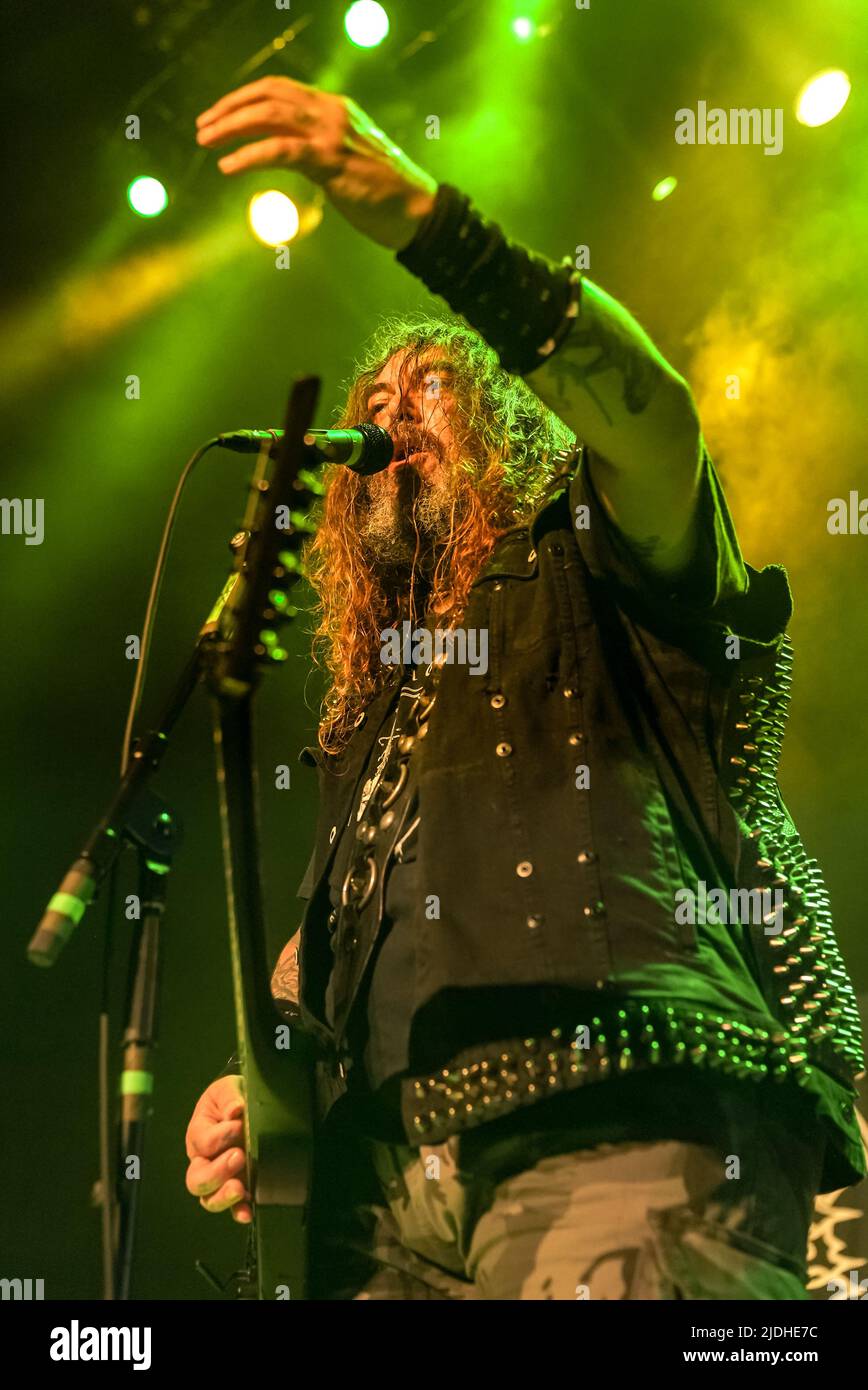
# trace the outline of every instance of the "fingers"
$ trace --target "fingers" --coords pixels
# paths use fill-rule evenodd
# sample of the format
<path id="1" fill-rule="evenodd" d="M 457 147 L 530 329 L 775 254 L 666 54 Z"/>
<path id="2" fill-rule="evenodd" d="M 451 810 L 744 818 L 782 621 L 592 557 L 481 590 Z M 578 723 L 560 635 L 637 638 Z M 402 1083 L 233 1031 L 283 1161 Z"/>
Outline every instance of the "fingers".
<path id="1" fill-rule="evenodd" d="M 225 1186 L 232 1186 L 229 1179 L 238 1179 L 238 1175 L 245 1169 L 245 1152 L 240 1148 L 231 1148 L 216 1158 L 193 1158 L 189 1161 L 185 1178 L 186 1190 L 194 1197 L 209 1197 Z M 241 1181 L 235 1181 L 234 1190 L 242 1189 L 238 1191 L 239 1197 L 246 1197 Z"/>
<path id="2" fill-rule="evenodd" d="M 243 1119 L 245 1107 L 245 1096 L 236 1092 L 224 1101 L 219 1112 L 221 1121 L 235 1120 L 241 1118 Z"/>
<path id="3" fill-rule="evenodd" d="M 214 1195 L 200 1198 L 200 1206 L 209 1213 L 217 1214 L 227 1210 L 238 1208 L 241 1213 L 245 1212 L 252 1214 L 250 1194 L 245 1189 L 240 1180 L 233 1180 L 222 1185 Z"/>
<path id="4" fill-rule="evenodd" d="M 266 78 L 230 93 L 197 118 L 197 143 L 203 148 L 216 149 L 234 141 L 245 141 L 257 136 L 270 137 L 252 144 L 246 144 L 219 160 L 220 171 L 228 176 L 267 167 L 290 166 L 317 182 L 318 162 L 324 162 L 323 135 L 338 130 L 341 100 L 305 84 L 282 78 Z M 316 145 L 309 137 L 315 129 L 320 137 Z"/>
<path id="5" fill-rule="evenodd" d="M 245 85 L 227 94 L 197 117 L 197 127 L 203 127 L 216 121 L 246 105 L 267 100 L 276 100 L 286 104 L 315 90 L 308 85 L 290 78 L 267 77 Z"/>
<path id="6" fill-rule="evenodd" d="M 236 1076 L 227 1076 L 211 1084 L 200 1098 L 186 1132 L 186 1151 L 189 1162 L 185 1178 L 186 1188 L 208 1212 L 232 1211 L 233 1220 L 248 1225 L 252 1220 L 252 1198 L 245 1186 L 247 1180 L 244 1125 L 245 1105 L 242 1079 Z"/>
<path id="7" fill-rule="evenodd" d="M 219 160 L 218 164 L 222 174 L 233 175 L 255 169 L 279 166 L 295 167 L 312 178 L 314 168 L 309 158 L 310 142 L 302 138 L 275 137 L 244 146 Z"/>
<path id="8" fill-rule="evenodd" d="M 198 1157 L 213 1159 L 232 1146 L 242 1143 L 244 1126 L 241 1118 L 224 1120 L 216 1123 L 210 1119 L 194 1119 L 188 1128 L 186 1139 L 186 1151 L 188 1159 L 193 1160 Z"/>
<path id="9" fill-rule="evenodd" d="M 298 119 L 295 108 L 289 103 L 272 99 L 266 99 L 244 106 L 200 126 L 197 132 L 197 143 L 208 148 L 216 148 L 233 140 L 260 135 L 300 133 L 308 124 Z"/>

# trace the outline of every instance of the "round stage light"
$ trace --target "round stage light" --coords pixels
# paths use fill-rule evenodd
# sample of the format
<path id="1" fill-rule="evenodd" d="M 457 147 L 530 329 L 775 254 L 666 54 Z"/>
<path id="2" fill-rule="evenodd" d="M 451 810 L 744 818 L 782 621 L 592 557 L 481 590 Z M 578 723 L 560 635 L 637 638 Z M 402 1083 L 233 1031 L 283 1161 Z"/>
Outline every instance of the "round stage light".
<path id="1" fill-rule="evenodd" d="M 344 23 L 346 33 L 351 42 L 359 47 L 366 48 L 377 46 L 385 39 L 389 31 L 389 20 L 385 9 L 373 0 L 357 0 L 346 12 Z"/>
<path id="2" fill-rule="evenodd" d="M 666 198 L 673 192 L 677 185 L 677 179 L 673 176 L 667 176 L 658 182 L 652 191 L 652 199 L 656 201 L 662 201 Z"/>
<path id="3" fill-rule="evenodd" d="M 255 236 L 265 245 L 274 247 L 286 244 L 297 234 L 299 227 L 299 213 L 293 201 L 284 193 L 274 190 L 269 190 L 255 195 L 251 198 L 248 209 L 248 219 L 250 227 Z"/>
<path id="4" fill-rule="evenodd" d="M 127 200 L 132 210 L 141 217 L 153 217 L 159 215 L 167 206 L 168 196 L 165 186 L 156 178 L 145 176 L 132 180 L 127 190 Z"/>
<path id="5" fill-rule="evenodd" d="M 832 120 L 840 113 L 847 101 L 851 90 L 851 85 L 846 73 L 838 69 L 829 69 L 816 74 L 804 84 L 796 100 L 796 116 L 801 123 L 809 127 L 818 127 Z"/>
<path id="6" fill-rule="evenodd" d="M 519 17 L 512 21 L 512 30 L 516 37 L 522 40 L 527 40 L 531 38 L 536 30 L 533 21 L 526 17 Z"/>

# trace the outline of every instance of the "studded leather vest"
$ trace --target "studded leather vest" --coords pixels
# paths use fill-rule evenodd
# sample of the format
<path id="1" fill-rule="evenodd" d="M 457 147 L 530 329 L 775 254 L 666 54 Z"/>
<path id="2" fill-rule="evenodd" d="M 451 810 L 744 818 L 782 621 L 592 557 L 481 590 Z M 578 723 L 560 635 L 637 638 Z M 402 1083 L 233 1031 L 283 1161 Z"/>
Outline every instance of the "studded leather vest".
<path id="1" fill-rule="evenodd" d="M 784 570 L 744 566 L 712 462 L 706 458 L 699 505 L 703 543 L 686 583 L 671 591 L 635 570 L 635 561 L 606 518 L 583 457 L 569 486 L 522 526 L 504 536 L 472 586 L 462 625 L 488 632 L 489 667 L 483 676 L 455 663 L 444 665 L 425 737 L 413 749 L 421 812 L 417 849 L 421 896 L 415 920 L 414 1019 L 424 1065 L 406 1083 L 403 1105 L 406 1133 L 416 1142 L 438 1142 L 460 1122 L 477 1124 L 534 1096 L 582 1086 L 626 1071 L 687 1064 L 812 1092 L 829 1141 L 824 1190 L 857 1181 L 866 1170 L 852 1103 L 864 1062 L 856 1000 L 835 938 L 826 890 L 816 861 L 808 857 L 775 780 L 787 710 L 792 652 L 786 629 L 792 606 Z M 343 959 L 332 1027 L 325 1020 L 324 999 L 333 961 L 328 920 L 328 880 L 336 843 L 356 803 L 361 775 L 404 671 L 394 669 L 338 758 L 304 749 L 302 760 L 318 766 L 321 793 L 311 897 L 304 916 L 300 949 L 302 1022 L 324 1047 L 320 1077 L 323 1114 L 343 1092 L 347 1021 L 374 942 L 362 932 Z M 460 1000 L 531 985 L 540 1007 L 551 1000 L 553 1027 L 536 1027 L 517 1044 L 514 1033 L 462 1039 Z M 677 893 L 701 881 L 711 890 L 779 889 L 783 912 L 770 921 L 683 924 L 676 913 Z M 564 1027 L 564 992 L 577 1000 L 569 1027 Z M 436 918 L 425 913 L 433 894 L 440 907 Z"/>

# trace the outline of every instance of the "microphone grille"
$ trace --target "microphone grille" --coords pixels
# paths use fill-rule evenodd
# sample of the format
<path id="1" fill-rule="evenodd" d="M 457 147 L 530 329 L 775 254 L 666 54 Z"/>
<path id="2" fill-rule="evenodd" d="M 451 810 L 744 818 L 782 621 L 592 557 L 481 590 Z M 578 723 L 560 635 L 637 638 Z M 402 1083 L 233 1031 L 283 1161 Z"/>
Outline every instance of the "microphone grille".
<path id="1" fill-rule="evenodd" d="M 393 457 L 394 447 L 391 437 L 385 429 L 370 422 L 364 422 L 356 427 L 365 438 L 365 446 L 361 458 L 352 470 L 367 476 L 387 468 Z"/>

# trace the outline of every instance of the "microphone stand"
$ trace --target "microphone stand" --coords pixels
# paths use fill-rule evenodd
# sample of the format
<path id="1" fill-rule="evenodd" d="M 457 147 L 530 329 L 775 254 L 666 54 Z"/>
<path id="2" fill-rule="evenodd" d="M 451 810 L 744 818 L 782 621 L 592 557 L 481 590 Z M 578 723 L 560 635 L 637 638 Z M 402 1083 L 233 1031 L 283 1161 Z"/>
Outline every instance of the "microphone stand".
<path id="1" fill-rule="evenodd" d="M 152 1054 L 156 1043 L 157 1014 L 160 980 L 159 932 L 166 908 L 166 887 L 173 854 L 182 840 L 179 828 L 166 807 L 151 819 L 152 840 L 139 846 L 139 895 L 141 918 L 136 924 L 131 950 L 126 1009 L 128 1024 L 123 1036 L 123 1065 L 120 1081 L 120 1108 L 116 1162 L 117 1180 L 113 1192 L 106 1194 L 111 1201 L 110 1212 L 115 1215 L 113 1248 L 116 1252 L 114 1278 L 110 1285 L 115 1299 L 129 1300 L 141 1173 L 126 1171 L 132 1158 L 142 1162 L 147 1119 L 153 1086 Z"/>
<path id="2" fill-rule="evenodd" d="M 183 834 L 180 823 L 168 805 L 147 785 L 162 761 L 173 729 L 204 672 L 214 668 L 209 653 L 220 634 L 221 620 L 234 605 L 245 584 L 245 556 L 252 530 L 242 528 L 229 541 L 235 556 L 234 568 L 197 639 L 196 645 L 150 733 L 134 746 L 127 769 L 107 809 L 55 893 L 27 947 L 30 962 L 43 967 L 52 966 L 125 847 L 131 843 L 138 851 L 140 916 L 134 929 L 129 961 L 119 1109 L 116 1128 L 115 1175 L 104 1173 L 98 1191 L 110 1237 L 104 1242 L 104 1297 L 109 1300 L 129 1300 L 138 1208 L 138 1173 L 128 1174 L 130 1159 L 141 1160 L 153 1091 L 153 1054 L 156 1040 L 159 994 L 160 930 L 165 914 L 168 876 Z M 245 524 L 254 513 L 264 487 L 265 458 L 251 480 L 251 497 Z M 318 452 L 312 445 L 303 445 L 315 466 Z"/>
<path id="3" fill-rule="evenodd" d="M 153 1087 L 153 1051 L 156 1041 L 159 987 L 159 935 L 166 908 L 167 879 L 183 834 L 177 817 L 147 784 L 165 755 L 171 734 L 202 674 L 202 648 L 212 635 L 204 629 L 150 734 L 134 748 L 127 771 L 107 809 L 55 895 L 27 948 L 32 963 L 44 966 L 53 964 L 73 929 L 66 920 L 58 924 L 64 895 L 79 902 L 84 892 L 90 902 L 127 844 L 135 845 L 138 854 L 140 919 L 134 923 L 127 982 L 119 1111 L 117 1115 L 114 1174 L 104 1175 L 97 1190 L 110 1226 L 111 1253 L 103 1272 L 104 1297 L 109 1300 L 129 1300 L 139 1187 L 139 1172 L 128 1173 L 130 1159 L 141 1161 Z"/>

